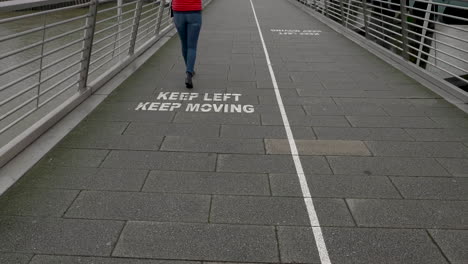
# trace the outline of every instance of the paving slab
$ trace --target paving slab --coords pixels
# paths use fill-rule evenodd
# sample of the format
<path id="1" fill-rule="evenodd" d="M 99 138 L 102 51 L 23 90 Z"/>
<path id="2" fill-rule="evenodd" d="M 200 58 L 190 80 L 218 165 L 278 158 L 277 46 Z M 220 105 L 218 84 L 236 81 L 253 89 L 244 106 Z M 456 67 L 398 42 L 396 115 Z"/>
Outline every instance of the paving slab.
<path id="1" fill-rule="evenodd" d="M 450 175 L 445 168 L 438 164 L 436 160 L 432 158 L 421 158 L 399 157 L 356 157 L 336 156 L 332 156 L 327 158 L 334 173 L 337 174 L 349 174 L 382 175 L 420 176 L 450 176 Z"/>
<path id="2" fill-rule="evenodd" d="M 188 124 L 160 123 L 132 122 L 124 132 L 125 135 L 133 135 L 142 136 L 146 135 L 157 136 L 155 135 L 164 136 L 182 136 L 205 137 L 218 137 L 219 135 L 220 125 L 192 124 Z"/>
<path id="3" fill-rule="evenodd" d="M 11 253 L 0 253 L 0 263 L 7 263 L 24 264 L 28 264 L 32 257 L 32 255 L 31 254 Z"/>
<path id="4" fill-rule="evenodd" d="M 196 152 L 228 153 L 261 154 L 265 154 L 265 147 L 263 141 L 259 139 L 240 139 L 218 138 L 207 138 L 185 137 L 166 136 L 160 149 L 163 151 L 173 151 Z"/>
<path id="5" fill-rule="evenodd" d="M 438 158 L 437 161 L 448 171 L 454 176 L 463 177 L 468 177 L 468 159 L 456 159 L 442 158 Z"/>
<path id="6" fill-rule="evenodd" d="M 15 189 L 11 189 L 0 198 L 0 215 L 21 216 L 61 217 L 77 196 L 79 191 L 73 190 L 57 190 L 35 189 Z"/>
<path id="7" fill-rule="evenodd" d="M 259 262 L 278 263 L 279 259 L 276 239 L 274 227 L 233 225 L 195 224 L 167 223 L 143 222 L 129 222 L 124 229 L 114 252 L 112 256 L 127 257 L 154 258 L 169 259 L 188 259 L 214 261 L 251 262 Z M 197 244 L 192 242 L 197 240 Z"/>
<path id="8" fill-rule="evenodd" d="M 393 141 L 389 142 L 379 141 L 367 141 L 366 144 L 375 156 L 384 156 L 407 157 L 433 157 L 456 158 L 468 158 L 468 148 L 464 144 L 457 142 L 403 142 Z"/>
<path id="9" fill-rule="evenodd" d="M 82 255 L 93 256 L 109 256 L 123 227 L 123 222 L 118 221 L 86 220 L 63 219 L 55 218 L 11 217 L 0 217 L 0 232 L 3 239 L 0 240 L 0 251 L 16 251 L 25 253 L 46 254 Z"/>
<path id="10" fill-rule="evenodd" d="M 214 196 L 211 214 L 211 222 L 216 223 L 247 224 L 276 225 L 295 225 L 310 226 L 310 221 L 305 206 L 306 205 L 300 202 L 304 199 L 281 197 L 251 197 L 229 196 Z M 354 223 L 343 200 L 337 199 L 316 199 L 314 202 L 322 225 L 327 226 L 354 226 Z"/>
<path id="11" fill-rule="evenodd" d="M 425 199 L 448 200 L 468 200 L 468 180 L 467 178 L 448 178 L 418 177 L 391 177 L 392 181 L 405 199 Z"/>
<path id="12" fill-rule="evenodd" d="M 465 249 L 468 242 L 468 230 L 439 230 L 433 229 L 428 231 L 431 236 L 447 257 L 451 263 L 456 264 L 460 264 L 468 262 L 468 253 Z"/>
<path id="13" fill-rule="evenodd" d="M 28 172 L 20 181 L 23 186 L 33 188 L 75 189 L 80 190 L 104 190 L 127 191 L 137 191 L 141 189 L 148 174 L 148 170 L 115 169 L 93 168 L 88 168 L 82 167 L 78 168 L 60 167 L 36 167 Z"/>
<path id="14" fill-rule="evenodd" d="M 468 141 L 468 129 L 456 129 L 450 128 L 452 129 L 404 129 L 410 135 L 417 141 L 437 141 L 441 142 L 446 141 Z"/>
<path id="15" fill-rule="evenodd" d="M 221 137 L 236 138 L 278 138 L 282 139 L 287 138 L 285 128 L 282 126 L 255 126 L 233 125 L 222 125 L 221 130 Z M 292 128 L 294 135 L 295 139 L 315 139 L 316 137 L 311 127 L 305 127 L 297 126 Z"/>
<path id="16" fill-rule="evenodd" d="M 210 205 L 210 197 L 201 195 L 175 194 L 138 193 L 98 191 L 82 191 L 65 215 L 66 218 L 100 219 L 123 220 L 139 220 L 169 222 L 171 221 L 188 222 L 207 222 Z"/>
<path id="17" fill-rule="evenodd" d="M 448 263 L 424 230 L 413 230 L 409 229 L 403 230 L 396 229 L 362 228 L 336 228 L 324 227 L 323 231 L 326 243 L 333 246 L 328 247 L 328 252 L 332 263 L 416 263 L 420 264 L 429 263 L 439 264 L 440 263 Z M 278 227 L 278 234 L 282 261 L 288 263 L 320 263 L 317 253 L 313 233 L 311 227 Z"/>
<path id="18" fill-rule="evenodd" d="M 257 195 L 266 196 L 270 195 L 269 177 L 265 174 L 251 173 L 241 173 L 197 172 L 163 171 L 152 171 L 147 179 L 143 188 L 144 192 L 179 193 L 212 194 L 251 195 Z"/>
<path id="19" fill-rule="evenodd" d="M 64 263 L 71 264 L 201 264 L 201 262 L 189 261 L 175 261 L 161 260 L 139 259 L 126 258 L 96 257 L 72 256 L 62 256 L 40 255 L 36 255 L 29 264 L 60 264 Z"/>
<path id="20" fill-rule="evenodd" d="M 350 209 L 358 225 L 362 227 L 380 227 L 403 228 L 455 228 L 466 229 L 468 224 L 465 220 L 468 216 L 468 201 L 447 201 L 425 200 L 395 200 L 347 199 Z"/>
<path id="21" fill-rule="evenodd" d="M 44 166 L 65 167 L 98 167 L 109 153 L 108 150 L 79 149 L 68 148 L 55 148 L 44 157 L 41 161 L 40 165 Z"/>
<path id="22" fill-rule="evenodd" d="M 248 155 L 226 154 L 220 154 L 217 163 L 217 171 L 226 172 L 245 172 L 268 173 L 295 173 L 296 171 L 291 155 Z M 331 171 L 326 160 L 322 157 L 307 156 L 300 159 L 303 161 L 304 170 L 311 172 L 325 174 L 331 174 Z"/>
<path id="23" fill-rule="evenodd" d="M 296 145 L 298 151 L 300 155 L 333 155 L 340 156 L 338 155 L 361 156 L 371 156 L 371 153 L 364 143 L 365 142 L 359 141 L 331 140 L 295 140 Z M 290 148 L 289 141 L 285 139 L 265 139 L 265 145 L 267 154 L 290 154 L 291 152 Z"/>
<path id="24" fill-rule="evenodd" d="M 206 171 L 215 171 L 216 154 L 210 153 L 204 153 L 162 152 L 130 151 L 112 151 L 106 158 L 102 165 L 103 168 L 117 168 L 140 169 L 167 170 Z"/>
<path id="25" fill-rule="evenodd" d="M 335 127 L 314 127 L 313 129 L 318 139 L 325 140 L 351 140 L 392 141 L 415 141 L 404 129 L 398 128 L 357 128 L 345 127 L 341 128 Z"/>
<path id="26" fill-rule="evenodd" d="M 397 190 L 388 178 L 383 176 L 364 176 L 342 175 L 319 175 L 305 174 L 312 197 L 348 198 L 401 198 Z M 296 174 L 269 174 L 272 192 L 273 196 L 288 196 L 303 197 L 298 178 Z"/>

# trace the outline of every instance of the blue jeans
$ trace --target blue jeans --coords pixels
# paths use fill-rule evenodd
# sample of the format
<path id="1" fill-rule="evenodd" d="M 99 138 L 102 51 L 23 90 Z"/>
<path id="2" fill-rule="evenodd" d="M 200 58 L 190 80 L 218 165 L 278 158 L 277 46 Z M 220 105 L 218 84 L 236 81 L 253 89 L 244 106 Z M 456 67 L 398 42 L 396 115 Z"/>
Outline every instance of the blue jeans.
<path id="1" fill-rule="evenodd" d="M 192 73 L 194 72 L 194 68 L 196 57 L 197 45 L 202 23 L 202 16 L 201 11 L 194 11 L 180 12 L 174 11 L 174 22 L 180 37 L 182 48 L 182 52 L 186 67 L 186 71 Z"/>

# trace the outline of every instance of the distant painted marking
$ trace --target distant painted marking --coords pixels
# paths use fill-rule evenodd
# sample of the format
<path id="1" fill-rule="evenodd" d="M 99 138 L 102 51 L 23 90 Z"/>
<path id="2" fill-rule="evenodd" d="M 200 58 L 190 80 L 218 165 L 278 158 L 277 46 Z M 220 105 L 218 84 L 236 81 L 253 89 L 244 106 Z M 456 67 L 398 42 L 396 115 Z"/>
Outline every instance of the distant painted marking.
<path id="1" fill-rule="evenodd" d="M 272 81 L 276 97 L 280 110 L 283 122 L 286 132 L 297 174 L 300 184 L 313 232 L 316 244 L 322 264 L 331 264 L 328 252 L 314 205 L 303 169 L 289 122 L 278 87 L 276 79 L 269 56 L 260 26 L 252 0 L 250 0 L 251 5 L 264 51 Z"/>
<path id="2" fill-rule="evenodd" d="M 156 97 L 156 102 L 139 102 L 134 110 L 137 111 L 155 111 L 170 112 L 180 110 L 187 112 L 197 112 L 206 113 L 210 112 L 221 113 L 246 113 L 248 114 L 256 112 L 253 105 L 244 105 L 239 103 L 242 94 L 234 93 L 206 93 L 202 94 L 198 93 L 176 92 L 160 92 Z M 203 103 L 191 103 L 196 99 L 200 99 Z"/>
<path id="3" fill-rule="evenodd" d="M 322 31 L 320 30 L 306 30 L 288 29 L 271 29 L 270 31 L 278 34 L 279 35 L 300 35 L 315 36 L 319 36 Z"/>

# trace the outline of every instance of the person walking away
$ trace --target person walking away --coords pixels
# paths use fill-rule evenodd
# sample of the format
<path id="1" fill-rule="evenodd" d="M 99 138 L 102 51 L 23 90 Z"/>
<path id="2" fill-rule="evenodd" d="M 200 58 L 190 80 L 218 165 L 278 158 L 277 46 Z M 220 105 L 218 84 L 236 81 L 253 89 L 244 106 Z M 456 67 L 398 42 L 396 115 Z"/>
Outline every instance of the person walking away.
<path id="1" fill-rule="evenodd" d="M 186 76 L 185 80 L 186 88 L 192 89 L 193 87 L 192 79 L 195 73 L 194 69 L 195 61 L 196 61 L 197 45 L 202 23 L 202 0 L 173 0 L 172 3 L 173 19 L 181 41 L 182 53 L 186 67 Z"/>

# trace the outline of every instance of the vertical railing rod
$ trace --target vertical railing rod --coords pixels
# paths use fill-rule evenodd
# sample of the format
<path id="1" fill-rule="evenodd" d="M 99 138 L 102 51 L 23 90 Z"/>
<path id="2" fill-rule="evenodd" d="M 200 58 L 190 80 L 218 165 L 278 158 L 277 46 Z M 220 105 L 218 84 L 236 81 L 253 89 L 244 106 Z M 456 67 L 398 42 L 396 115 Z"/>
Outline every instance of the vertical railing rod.
<path id="1" fill-rule="evenodd" d="M 84 34 L 84 38 L 81 67 L 80 75 L 79 84 L 78 88 L 81 93 L 86 89 L 90 64 L 92 48 L 93 41 L 96 24 L 97 10 L 98 0 L 90 0 L 89 12 L 86 21 L 86 29 Z"/>
<path id="2" fill-rule="evenodd" d="M 130 56 L 134 54 L 135 47 L 138 30 L 139 25 L 141 17 L 141 13 L 143 4 L 143 0 L 138 0 L 136 7 L 134 18 L 133 26 L 132 28 L 132 32 L 129 50 L 128 55 Z"/>
<path id="3" fill-rule="evenodd" d="M 364 22 L 365 34 L 366 38 L 370 38 L 369 30 L 368 15 L 367 4 L 367 0 L 362 0 L 363 6 L 363 12 Z"/>
<path id="4" fill-rule="evenodd" d="M 47 16 L 45 15 L 43 15 L 43 27 L 42 38 L 41 53 L 39 69 L 38 85 L 37 90 L 36 109 L 38 109 L 39 108 L 40 92 L 42 80 L 43 61 L 44 57 L 44 50 L 45 42 L 46 30 Z"/>
<path id="5" fill-rule="evenodd" d="M 162 20 L 164 14 L 164 10 L 166 1 L 165 0 L 161 0 L 159 1 L 160 5 L 158 13 L 158 19 L 156 25 L 156 29 L 155 33 L 158 37 L 160 35 L 160 31 Z"/>
<path id="6" fill-rule="evenodd" d="M 343 0 L 339 0 L 340 8 L 341 17 L 341 21 L 342 25 L 346 27 L 346 25 L 344 13 L 344 9 Z"/>
<path id="7" fill-rule="evenodd" d="M 313 9 L 316 10 L 317 10 L 317 5 L 316 0 L 313 0 Z"/>
<path id="8" fill-rule="evenodd" d="M 328 0 L 324 0 L 324 8 L 323 12 L 325 12 L 323 14 L 328 17 Z"/>
<path id="9" fill-rule="evenodd" d="M 120 55 L 120 49 L 119 44 L 120 42 L 119 40 L 121 35 L 121 31 L 122 25 L 121 26 L 122 16 L 123 7 L 122 9 L 123 0 L 117 0 L 117 7 L 118 5 L 117 12 L 117 22 L 118 24 L 117 33 L 114 40 L 114 44 L 112 56 L 113 57 L 115 56 L 116 48 L 117 47 L 119 47 L 118 55 L 119 53 Z"/>
<path id="10" fill-rule="evenodd" d="M 409 60 L 408 43 L 408 30 L 407 17 L 407 13 L 406 0 L 400 0 L 401 21 L 402 33 L 402 47 L 403 53 L 402 51 L 402 56 L 405 60 Z"/>

